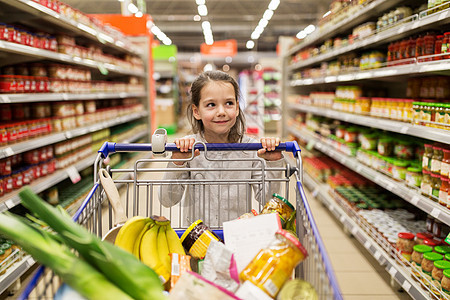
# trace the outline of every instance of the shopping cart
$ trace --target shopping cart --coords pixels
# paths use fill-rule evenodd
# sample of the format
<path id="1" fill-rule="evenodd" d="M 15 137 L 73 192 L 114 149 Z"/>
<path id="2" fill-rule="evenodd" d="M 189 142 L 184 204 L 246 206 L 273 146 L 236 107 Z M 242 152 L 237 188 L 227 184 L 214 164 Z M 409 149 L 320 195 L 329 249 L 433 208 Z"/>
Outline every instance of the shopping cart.
<path id="1" fill-rule="evenodd" d="M 81 224 L 94 234 L 102 237 L 114 224 L 114 215 L 98 176 L 99 170 L 104 167 L 104 160 L 111 154 L 118 152 L 145 152 L 153 154 L 152 158 L 137 159 L 131 169 L 114 169 L 107 167 L 116 185 L 120 187 L 124 196 L 123 203 L 128 217 L 137 215 L 146 216 L 159 215 L 171 219 L 171 226 L 180 232 L 197 219 L 201 219 L 213 230 L 220 234 L 221 224 L 226 219 L 206 213 L 212 205 L 218 205 L 224 208 L 231 200 L 227 197 L 231 194 L 238 195 L 239 205 L 229 206 L 235 215 L 226 215 L 232 219 L 253 209 L 260 211 L 266 202 L 267 195 L 277 186 L 279 194 L 293 202 L 289 195 L 295 193 L 296 221 L 296 229 L 301 242 L 310 255 L 296 268 L 295 277 L 304 279 L 313 285 L 321 299 L 342 299 L 338 284 L 303 189 L 302 180 L 302 164 L 299 145 L 295 142 L 281 143 L 276 149 L 291 154 L 295 161 L 295 166 L 288 163 L 280 167 L 268 167 L 264 160 L 254 155 L 244 155 L 262 148 L 260 143 L 232 144 L 207 144 L 199 142 L 194 145 L 191 158 L 183 161 L 194 161 L 194 150 L 199 149 L 211 165 L 205 168 L 168 167 L 168 163 L 174 160 L 165 156 L 165 152 L 178 151 L 174 143 L 160 144 L 122 144 L 106 142 L 100 150 L 94 164 L 94 186 L 73 218 L 77 222 Z M 50 271 L 40 267 L 19 299 L 27 299 L 32 296 L 38 299 L 52 299 L 61 284 L 61 280 Z M 160 203 L 161 191 L 170 191 L 181 186 L 185 190 L 182 201 L 171 207 L 165 207 Z M 196 172 L 203 175 L 195 178 L 181 178 L 176 180 L 164 178 L 170 172 Z M 217 168 L 226 160 L 230 166 L 230 157 L 218 154 L 239 151 L 238 158 L 234 158 L 235 164 L 230 167 Z M 222 180 L 220 176 L 208 176 L 217 173 L 237 174 L 235 180 L 229 176 Z M 244 180 L 237 175 L 248 172 L 258 175 Z M 268 174 L 284 174 L 277 178 L 268 176 Z M 189 199 L 196 199 L 193 205 Z M 219 199 L 211 199 L 211 194 Z M 297 183 L 290 185 L 291 181 Z"/>

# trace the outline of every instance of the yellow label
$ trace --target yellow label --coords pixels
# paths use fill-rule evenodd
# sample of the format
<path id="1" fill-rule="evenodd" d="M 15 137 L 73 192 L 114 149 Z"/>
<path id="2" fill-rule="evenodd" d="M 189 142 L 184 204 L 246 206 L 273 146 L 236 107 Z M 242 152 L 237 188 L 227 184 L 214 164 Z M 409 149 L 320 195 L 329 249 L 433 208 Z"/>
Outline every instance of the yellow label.
<path id="1" fill-rule="evenodd" d="M 439 297 L 441 288 L 441 284 L 440 281 L 437 280 L 433 278 L 432 281 L 432 283 L 430 287 L 432 292 Z"/>
<path id="2" fill-rule="evenodd" d="M 217 241 L 219 240 L 213 234 L 208 231 L 205 231 L 194 243 L 189 251 L 192 256 L 199 258 L 204 258 L 206 254 L 209 245 L 213 239 Z"/>

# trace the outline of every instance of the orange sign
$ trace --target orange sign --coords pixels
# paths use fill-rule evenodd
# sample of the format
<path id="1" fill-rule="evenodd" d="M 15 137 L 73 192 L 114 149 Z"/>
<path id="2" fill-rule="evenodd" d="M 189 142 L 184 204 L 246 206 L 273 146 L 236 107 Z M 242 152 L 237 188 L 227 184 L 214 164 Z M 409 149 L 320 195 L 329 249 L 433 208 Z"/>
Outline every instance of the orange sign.
<path id="1" fill-rule="evenodd" d="M 201 44 L 200 50 L 201 54 L 205 55 L 221 57 L 233 56 L 237 54 L 237 41 L 233 39 L 229 39 L 231 40 L 224 40 L 215 42 L 211 45 L 204 44 L 206 43 Z"/>

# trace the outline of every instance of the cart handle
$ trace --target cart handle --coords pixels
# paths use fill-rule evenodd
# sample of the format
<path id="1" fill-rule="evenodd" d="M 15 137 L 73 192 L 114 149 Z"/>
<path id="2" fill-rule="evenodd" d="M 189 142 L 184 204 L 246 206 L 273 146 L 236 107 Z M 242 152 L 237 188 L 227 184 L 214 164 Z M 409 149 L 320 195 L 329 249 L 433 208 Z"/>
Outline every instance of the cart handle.
<path id="1" fill-rule="evenodd" d="M 102 146 L 98 152 L 101 153 L 103 159 L 107 159 L 108 155 L 117 152 L 127 152 L 152 151 L 152 144 L 146 143 L 121 143 L 105 142 Z M 261 143 L 206 143 L 206 147 L 208 151 L 239 151 L 258 150 L 263 148 Z M 295 140 L 291 142 L 287 142 L 281 143 L 275 149 L 275 151 L 285 151 L 292 152 L 295 157 L 297 157 L 301 151 L 299 145 Z M 165 151 L 179 151 L 179 150 L 174 143 L 167 143 L 165 146 Z M 194 149 L 204 150 L 204 146 L 201 144 L 194 145 Z"/>

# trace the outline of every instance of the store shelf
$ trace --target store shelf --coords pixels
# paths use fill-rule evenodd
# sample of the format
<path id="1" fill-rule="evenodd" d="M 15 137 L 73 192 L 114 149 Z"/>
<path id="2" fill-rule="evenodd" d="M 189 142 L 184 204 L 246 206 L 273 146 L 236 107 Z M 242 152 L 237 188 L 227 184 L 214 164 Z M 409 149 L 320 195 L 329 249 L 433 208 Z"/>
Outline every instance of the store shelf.
<path id="1" fill-rule="evenodd" d="M 327 76 L 316 78 L 312 78 L 292 80 L 289 84 L 293 87 L 298 86 L 305 86 L 332 83 L 340 83 L 353 81 L 388 78 L 393 77 L 399 77 L 403 76 L 408 77 L 422 74 L 431 73 L 450 74 L 450 59 L 438 60 L 440 61 L 414 63 L 405 65 L 373 69 L 365 71 L 361 71 L 345 74 L 334 76 Z"/>
<path id="2" fill-rule="evenodd" d="M 47 189 L 68 178 L 69 178 L 69 172 L 67 167 L 66 169 L 57 171 L 50 175 L 48 175 L 32 182 L 29 186 L 35 193 L 39 193 Z M 19 204 L 20 202 L 19 191 L 13 191 L 0 198 L 0 212 L 6 211 Z M 80 161 L 72 166 L 78 171 L 83 170 L 93 165 L 97 156 L 97 154 L 91 156 Z M 147 132 L 143 132 L 125 141 L 130 143 L 135 141 L 141 138 L 147 134 Z"/>
<path id="3" fill-rule="evenodd" d="M 450 144 L 450 131 L 441 129 L 417 125 L 409 123 L 360 115 L 342 112 L 322 107 L 318 107 L 299 104 L 289 104 L 288 109 L 299 111 L 308 112 L 313 114 L 343 121 L 351 123 L 389 131 L 418 137 L 422 138 L 425 137 L 430 140 Z"/>
<path id="4" fill-rule="evenodd" d="M 288 67 L 290 71 L 320 63 L 334 58 L 340 55 L 353 51 L 370 47 L 373 47 L 410 36 L 420 31 L 450 23 L 450 9 L 445 10 L 431 15 L 414 15 L 408 18 L 408 23 L 406 19 L 399 22 L 400 24 L 396 25 L 367 37 L 361 40 L 357 40 L 353 44 L 341 47 L 305 60 L 295 63 Z"/>
<path id="5" fill-rule="evenodd" d="M 78 94 L 68 93 L 34 93 L 12 94 L 0 94 L 0 103 L 26 103 L 58 101 L 90 100 L 115 99 L 134 98 L 147 96 L 145 92 L 122 92 L 120 93 L 82 93 Z"/>
<path id="6" fill-rule="evenodd" d="M 305 129 L 300 129 L 288 128 L 289 132 L 298 137 L 310 143 L 318 150 L 354 171 L 375 183 L 395 194 L 433 217 L 450 226 L 450 214 L 448 209 L 444 207 L 424 196 L 422 196 L 419 190 L 411 188 L 402 183 L 367 166 L 361 163 L 355 158 L 351 157 L 339 152 L 334 148 L 323 142 L 311 132 Z"/>
<path id="7" fill-rule="evenodd" d="M 71 19 L 67 18 L 63 15 L 56 12 L 32 0 L 14 0 L 12 1 L 4 1 L 9 5 L 19 10 L 41 18 L 49 22 L 55 26 L 67 31 L 81 35 L 91 40 L 120 51 L 124 51 L 136 55 L 143 55 L 137 49 L 133 49 L 128 45 L 132 44 L 126 39 L 118 39 L 113 37 L 108 34 Z"/>
<path id="8" fill-rule="evenodd" d="M 20 262 L 18 262 L 13 266 L 9 269 L 7 271 L 5 274 L 0 276 L 0 294 L 2 294 L 5 290 L 25 273 L 29 268 L 35 264 L 35 260 L 29 255 L 25 255 Z"/>
<path id="9" fill-rule="evenodd" d="M 148 116 L 148 112 L 144 111 L 116 118 L 106 121 L 98 123 L 88 126 L 53 134 L 47 135 L 40 138 L 29 140 L 8 146 L 0 148 L 0 159 L 31 150 L 49 145 L 86 134 L 90 133 L 135 120 Z"/>
<path id="10" fill-rule="evenodd" d="M 316 44 L 343 33 L 364 22 L 368 20 L 373 17 L 381 16 L 384 11 L 396 6 L 398 4 L 402 2 L 402 0 L 374 0 L 367 5 L 358 10 L 341 21 L 335 24 L 326 26 L 326 28 L 317 30 L 312 34 L 306 38 L 302 42 L 291 49 L 286 55 L 291 55 L 303 48 L 311 45 Z"/>
<path id="11" fill-rule="evenodd" d="M 388 253 L 371 237 L 340 207 L 328 192 L 329 186 L 325 184 L 319 184 L 310 176 L 304 171 L 304 184 L 312 193 L 315 197 L 320 200 L 343 225 L 367 250 L 386 270 L 413 299 L 422 300 L 430 299 L 428 292 L 422 288 L 418 282 L 413 279 L 408 271 L 404 267 L 399 265 L 393 257 Z"/>
<path id="12" fill-rule="evenodd" d="M 0 49 L 5 52 L 8 52 L 41 59 L 49 59 L 55 61 L 69 63 L 101 70 L 105 69 L 109 71 L 121 74 L 142 77 L 146 76 L 145 72 L 135 71 L 126 69 L 109 63 L 105 63 L 79 57 L 47 50 L 42 49 L 19 44 L 5 41 L 0 41 Z"/>

